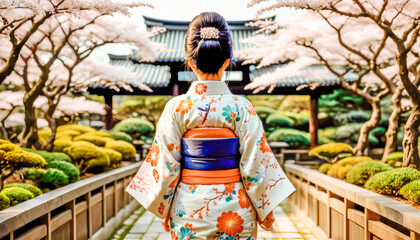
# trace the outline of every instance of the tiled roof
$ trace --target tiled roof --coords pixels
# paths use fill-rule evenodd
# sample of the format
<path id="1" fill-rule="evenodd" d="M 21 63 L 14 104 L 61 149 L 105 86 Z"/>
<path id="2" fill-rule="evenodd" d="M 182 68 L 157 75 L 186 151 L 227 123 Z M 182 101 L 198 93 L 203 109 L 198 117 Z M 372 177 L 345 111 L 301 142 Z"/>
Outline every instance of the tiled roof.
<path id="1" fill-rule="evenodd" d="M 300 74 L 297 74 L 296 76 L 280 78 L 277 81 L 277 87 L 296 87 L 304 84 L 319 83 L 319 85 L 325 87 L 337 85 L 340 85 L 340 81 L 338 77 L 332 73 L 325 67 L 321 65 L 314 65 L 302 69 Z M 275 71 L 279 68 L 286 66 L 284 65 L 273 65 L 257 69 L 251 67 L 250 78 L 252 82 L 256 78 L 261 76 L 265 74 L 271 73 Z M 358 75 L 354 73 L 350 72 L 345 75 L 347 82 L 353 82 L 357 80 Z"/>
<path id="2" fill-rule="evenodd" d="M 150 87 L 164 87 L 168 86 L 171 77 L 170 70 L 170 66 L 157 66 L 150 64 L 134 64 L 132 61 L 123 59 L 121 56 L 111 55 L 110 58 L 111 58 L 110 63 L 116 66 L 124 67 L 132 71 L 140 74 L 142 83 L 146 84 Z M 121 59 L 114 59 L 119 58 Z"/>

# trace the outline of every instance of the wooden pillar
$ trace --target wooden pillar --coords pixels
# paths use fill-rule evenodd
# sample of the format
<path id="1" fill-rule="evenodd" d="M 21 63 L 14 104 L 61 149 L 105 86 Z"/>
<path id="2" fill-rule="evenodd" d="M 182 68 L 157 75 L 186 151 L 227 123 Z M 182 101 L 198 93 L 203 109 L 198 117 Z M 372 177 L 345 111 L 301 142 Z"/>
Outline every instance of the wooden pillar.
<path id="1" fill-rule="evenodd" d="M 178 96 L 179 94 L 179 87 L 178 83 L 174 83 L 172 87 L 172 95 L 174 96 Z"/>
<path id="2" fill-rule="evenodd" d="M 319 126 L 318 113 L 318 100 L 319 96 L 317 95 L 310 95 L 310 111 L 309 126 L 309 130 L 311 138 L 311 145 L 310 147 L 311 149 L 317 146 L 318 146 L 318 130 Z"/>
<path id="3" fill-rule="evenodd" d="M 105 102 L 105 112 L 106 110 L 105 119 L 105 128 L 106 130 L 110 130 L 113 126 L 112 125 L 112 118 L 113 114 L 112 112 L 113 108 L 112 99 L 113 95 L 107 94 L 105 96 L 104 94 Z"/>

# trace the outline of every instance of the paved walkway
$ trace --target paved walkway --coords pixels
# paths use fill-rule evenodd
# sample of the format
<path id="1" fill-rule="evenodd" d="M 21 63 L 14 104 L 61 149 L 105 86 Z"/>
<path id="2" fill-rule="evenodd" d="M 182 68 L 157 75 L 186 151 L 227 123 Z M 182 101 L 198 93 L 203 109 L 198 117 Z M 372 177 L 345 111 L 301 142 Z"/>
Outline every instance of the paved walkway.
<path id="1" fill-rule="evenodd" d="M 117 240 L 140 240 L 170 240 L 170 234 L 165 232 L 161 224 L 161 220 L 149 212 L 145 212 L 143 208 L 139 208 L 129 217 L 110 239 Z M 278 239 L 287 240 L 296 240 L 300 239 L 309 240 L 316 240 L 316 238 L 312 236 L 311 232 L 305 227 L 303 223 L 299 222 L 298 218 L 289 212 L 286 206 L 281 205 L 274 210 L 274 214 L 277 219 L 271 232 L 264 231 L 259 227 L 258 240 L 280 240 Z"/>

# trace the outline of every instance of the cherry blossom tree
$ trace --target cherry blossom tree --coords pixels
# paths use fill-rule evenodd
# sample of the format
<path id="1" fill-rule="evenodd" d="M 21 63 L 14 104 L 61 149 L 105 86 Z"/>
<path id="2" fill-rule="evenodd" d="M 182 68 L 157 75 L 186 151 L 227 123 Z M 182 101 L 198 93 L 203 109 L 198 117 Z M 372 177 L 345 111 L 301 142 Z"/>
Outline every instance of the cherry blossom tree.
<path id="1" fill-rule="evenodd" d="M 88 1 L 76 0 L 4 0 L 0 2 L 0 59 L 0 84 L 4 81 L 7 76 L 11 74 L 18 60 L 20 52 L 26 43 L 38 30 L 40 26 L 44 25 L 46 20 L 54 16 L 66 14 L 70 14 L 77 15 L 84 11 L 94 10 L 104 15 L 111 15 L 117 12 L 128 16 L 130 8 L 146 6 L 151 8 L 151 5 L 142 2 L 124 3 L 119 3 L 109 0 L 92 0 Z"/>
<path id="2" fill-rule="evenodd" d="M 72 81 L 74 69 L 90 55 L 94 49 L 109 43 L 131 43 L 137 45 L 145 59 L 149 60 L 156 57 L 146 33 L 141 31 L 134 25 L 109 16 L 109 11 L 103 12 L 96 10 L 84 10 L 76 15 L 66 14 L 49 18 L 38 30 L 25 45 L 20 55 L 21 66 L 15 68 L 16 75 L 20 75 L 23 81 L 23 85 L 27 93 L 24 98 L 25 114 L 25 125 L 22 136 L 21 146 L 30 146 L 34 145 L 38 148 L 46 148 L 40 145 L 37 139 L 37 133 L 36 118 L 33 106 L 34 102 L 38 96 L 43 95 L 47 97 L 50 108 L 44 112 L 44 117 L 48 122 L 54 133 L 56 126 L 54 118 L 51 117 L 54 112 L 62 96 L 70 89 Z M 35 65 L 37 70 L 30 70 L 36 74 L 27 75 L 31 65 Z M 52 144 L 55 134 L 53 134 L 49 142 L 47 148 L 52 148 Z M 115 24 L 122 27 L 116 29 Z M 64 78 L 63 72 L 68 72 Z M 119 7 L 114 10 L 120 12 Z"/>
<path id="3" fill-rule="evenodd" d="M 387 132 L 387 143 L 384 156 L 395 147 L 396 126 L 401 108 L 401 94 L 403 85 L 413 103 L 413 112 L 406 125 L 406 132 L 403 145 L 404 149 L 404 164 L 419 167 L 417 143 L 419 122 L 418 109 L 419 99 L 415 99 L 418 94 L 418 73 L 419 69 L 418 46 L 417 40 L 420 26 L 418 25 L 420 4 L 418 1 L 387 1 L 371 0 L 362 2 L 357 0 L 353 1 L 345 0 L 293 1 L 284 0 L 274 1 L 266 1 L 254 0 L 248 5 L 253 6 L 261 4 L 266 4 L 259 10 L 259 14 L 263 12 L 284 7 L 290 7 L 309 10 L 309 14 L 315 15 L 323 19 L 326 24 L 330 27 L 337 39 L 323 43 L 333 45 L 337 43 L 348 52 L 362 60 L 362 64 L 355 62 L 353 58 L 347 58 L 350 67 L 361 66 L 368 69 L 384 84 L 386 89 L 393 95 L 394 110 L 390 119 L 390 126 Z M 316 40 L 311 42 L 303 41 L 295 41 L 296 44 L 311 49 L 317 58 L 327 67 L 331 70 L 332 66 L 330 56 L 313 44 Z M 350 23 L 354 23 L 361 29 L 366 29 L 365 32 L 350 31 L 346 37 L 346 29 Z M 382 62 L 381 59 L 390 58 L 389 62 Z M 371 41 L 374 36 L 381 37 L 375 41 Z M 372 42 L 377 43 L 372 46 Z M 309 32 L 313 33 L 310 28 Z M 324 33 L 327 35 L 332 33 Z M 365 78 L 371 80 L 373 78 Z"/>
<path id="4" fill-rule="evenodd" d="M 258 91 L 268 86 L 272 89 L 279 78 L 304 75 L 303 69 L 314 64 L 323 64 L 328 70 L 339 78 L 343 87 L 366 99 L 372 108 L 372 114 L 370 120 L 363 125 L 357 145 L 354 149 L 356 154 L 360 155 L 367 149 L 369 132 L 379 124 L 381 113 L 380 100 L 396 87 L 391 78 L 384 77 L 385 85 L 375 73 L 382 75 L 385 68 L 380 66 L 389 66 L 392 52 L 383 46 L 387 39 L 376 37 L 378 35 L 372 34 L 373 37 L 365 40 L 348 41 L 355 35 L 364 34 L 364 31 L 373 31 L 369 28 L 365 29 L 358 27 L 363 23 L 359 20 L 351 22 L 336 16 L 326 16 L 310 12 L 300 13 L 294 20 L 280 18 L 272 24 L 266 20 L 252 24 L 262 26 L 264 31 L 275 32 L 270 35 L 259 35 L 249 41 L 260 45 L 257 49 L 265 49 L 261 52 L 257 51 L 252 54 L 246 53 L 251 57 L 246 63 L 259 61 L 259 67 L 269 64 L 291 60 L 285 67 L 280 67 L 273 73 L 256 79 L 245 88 L 254 88 Z M 351 83 L 345 79 L 348 72 L 357 73 L 357 80 Z M 300 86 L 299 88 L 307 87 L 316 88 L 316 82 L 306 86 Z M 317 75 L 321 76 L 326 73 L 318 72 Z M 363 47 L 357 49 L 356 44 Z M 392 137 L 396 141 L 396 134 Z"/>

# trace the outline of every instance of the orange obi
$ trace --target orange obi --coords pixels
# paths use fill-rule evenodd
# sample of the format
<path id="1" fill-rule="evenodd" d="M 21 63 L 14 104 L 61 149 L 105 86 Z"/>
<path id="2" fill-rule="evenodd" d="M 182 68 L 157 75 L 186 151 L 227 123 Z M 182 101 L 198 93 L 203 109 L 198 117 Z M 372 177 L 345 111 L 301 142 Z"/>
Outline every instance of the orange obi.
<path id="1" fill-rule="evenodd" d="M 200 170 L 182 169 L 182 182 L 186 184 L 209 185 L 216 184 L 220 184 L 240 182 L 240 173 L 238 168 L 233 169 L 221 170 L 212 170 L 210 171 Z"/>
<path id="2" fill-rule="evenodd" d="M 206 185 L 219 184 L 232 183 L 240 181 L 240 174 L 239 169 L 236 167 L 231 169 L 215 170 L 204 170 L 189 169 L 185 168 L 182 170 L 181 181 L 186 184 Z M 235 133 L 231 129 L 227 128 L 196 128 L 188 130 L 184 135 L 183 138 L 189 138 L 204 139 L 209 138 L 208 142 L 209 141 L 213 141 L 209 139 L 217 139 L 236 138 Z M 197 156 L 198 161 L 206 163 L 207 159 Z M 215 160 L 217 161 L 223 161 L 227 158 L 212 158 L 213 164 Z M 184 157 L 188 158 L 187 156 Z"/>

